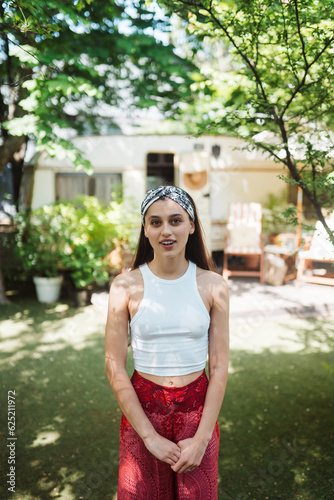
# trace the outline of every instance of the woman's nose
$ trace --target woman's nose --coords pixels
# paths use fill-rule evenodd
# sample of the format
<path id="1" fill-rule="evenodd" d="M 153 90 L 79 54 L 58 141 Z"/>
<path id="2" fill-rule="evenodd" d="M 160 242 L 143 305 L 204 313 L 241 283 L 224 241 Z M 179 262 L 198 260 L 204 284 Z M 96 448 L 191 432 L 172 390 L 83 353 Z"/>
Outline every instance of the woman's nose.
<path id="1" fill-rule="evenodd" d="M 171 234 L 171 231 L 170 224 L 167 222 L 163 224 L 162 233 L 163 235 L 167 235 Z"/>

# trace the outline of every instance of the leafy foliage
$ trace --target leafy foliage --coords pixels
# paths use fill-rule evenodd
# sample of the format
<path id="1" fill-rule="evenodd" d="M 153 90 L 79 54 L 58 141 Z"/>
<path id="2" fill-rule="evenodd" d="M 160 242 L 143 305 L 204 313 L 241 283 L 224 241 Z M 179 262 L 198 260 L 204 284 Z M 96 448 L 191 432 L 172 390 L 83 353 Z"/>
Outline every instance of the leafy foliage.
<path id="1" fill-rule="evenodd" d="M 196 115 L 198 127 L 204 132 L 227 133 L 245 138 L 248 142 L 250 149 L 256 148 L 266 152 L 276 161 L 281 162 L 289 171 L 286 181 L 290 178 L 301 187 L 313 205 L 318 218 L 323 222 L 330 236 L 334 241 L 333 235 L 324 220 L 323 208 L 333 209 L 334 203 L 333 177 L 334 173 L 334 134 L 333 128 L 334 104 L 334 74 L 332 65 L 334 48 L 334 2 L 330 0 L 232 0 L 225 1 L 211 0 L 173 0 L 169 2 L 163 2 L 167 9 L 178 13 L 191 36 L 196 36 L 207 59 L 203 74 L 206 78 L 205 85 L 202 80 L 192 85 L 200 92 L 202 115 Z M 225 59 L 215 60 L 212 50 L 215 46 L 228 53 Z M 206 56 L 211 55 L 211 65 Z"/>
<path id="2" fill-rule="evenodd" d="M 16 218 L 17 235 L 16 236 L 16 251 L 25 272 L 34 271 L 37 275 L 53 277 L 58 275 L 61 267 L 61 261 L 65 248 L 65 241 L 60 238 L 66 229 L 66 221 L 60 217 L 59 211 L 53 210 L 49 207 L 44 207 L 30 214 L 26 213 L 20 213 Z"/>
<path id="3" fill-rule="evenodd" d="M 175 54 L 174 47 L 165 40 L 159 40 L 155 35 L 162 27 L 166 28 L 168 20 L 154 5 L 146 6 L 144 1 L 82 0 L 74 2 L 70 1 L 38 0 L 33 2 L 20 0 L 0 5 L 0 21 L 3 33 L 0 43 L 0 70 L 3 75 L 0 98 L 0 118 L 3 143 L 0 147 L 1 168 L 7 163 L 20 148 L 28 136 L 35 138 L 37 150 L 44 150 L 52 156 L 66 155 L 77 167 L 89 170 L 90 166 L 77 149 L 59 133 L 64 129 L 71 129 L 81 133 L 100 132 L 102 126 L 117 127 L 112 118 L 112 106 L 119 106 L 121 101 L 128 112 L 134 106 L 147 108 L 153 105 L 171 114 L 177 110 L 180 101 L 187 102 L 191 97 L 190 86 L 193 80 L 189 71 L 196 68 Z M 12 137 L 23 137 L 24 141 L 14 141 Z"/>
<path id="4" fill-rule="evenodd" d="M 262 229 L 265 234 L 272 234 L 287 233 L 294 232 L 295 228 L 293 223 L 284 216 L 284 211 L 289 210 L 294 210 L 295 207 L 287 203 L 285 195 L 277 196 L 270 194 L 266 202 L 263 207 L 262 225 Z"/>
<path id="5" fill-rule="evenodd" d="M 102 206 L 96 197 L 79 196 L 72 202 L 60 202 L 37 209 L 29 213 L 19 213 L 16 219 L 17 228 L 16 247 L 23 269 L 27 272 L 47 276 L 55 276 L 64 271 L 68 271 L 75 287 L 80 288 L 97 281 L 109 281 L 109 267 L 105 258 L 108 252 L 114 249 L 117 242 L 130 245 L 132 232 L 136 225 L 136 221 L 132 216 L 131 212 L 126 211 L 122 202 L 113 201 L 106 207 Z"/>

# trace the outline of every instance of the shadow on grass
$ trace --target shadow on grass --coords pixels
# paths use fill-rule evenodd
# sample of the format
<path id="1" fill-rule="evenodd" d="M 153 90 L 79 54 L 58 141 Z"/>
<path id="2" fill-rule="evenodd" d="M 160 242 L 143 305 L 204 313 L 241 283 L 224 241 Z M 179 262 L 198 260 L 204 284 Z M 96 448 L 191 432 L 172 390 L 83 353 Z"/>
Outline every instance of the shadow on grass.
<path id="1" fill-rule="evenodd" d="M 334 396 L 333 390 L 334 376 L 332 369 L 334 361 L 334 325 L 328 320 L 317 321 L 313 320 L 304 320 L 304 326 L 297 329 L 291 324 L 285 324 L 286 336 L 294 333 L 302 350 L 294 352 L 272 352 L 268 349 L 256 354 L 241 350 L 231 352 L 231 369 L 225 399 L 219 419 L 221 431 L 219 500 L 280 499 L 331 500 L 334 496 L 333 461 L 333 418 Z"/>
<path id="2" fill-rule="evenodd" d="M 104 366 L 104 325 L 92 308 L 74 309 L 65 304 L 41 305 L 32 300 L 19 300 L 2 310 L 1 341 L 1 419 L 1 461 L 3 465 L 1 475 L 1 498 L 33 499 L 56 498 L 72 499 L 83 498 L 111 499 L 116 492 L 118 459 L 118 433 L 120 414 L 105 375 Z M 7 394 L 9 390 L 15 390 L 16 404 L 16 494 L 9 493 L 6 475 L 9 471 L 7 441 L 8 433 L 6 420 Z"/>
<path id="3" fill-rule="evenodd" d="M 22 325 L 34 311 L 28 304 L 29 313 L 18 321 L 15 317 L 18 311 L 12 311 L 13 321 L 3 322 L 10 329 L 3 332 L 1 350 L 3 357 L 1 361 L 1 407 L 6 410 L 7 390 L 16 390 L 16 493 L 9 495 L 6 486 L 8 467 L 6 411 L 1 412 L 1 463 L 5 465 L 1 473 L 3 493 L 0 498 L 27 499 L 75 499 L 114 500 L 117 488 L 119 423 L 121 415 L 106 378 L 104 370 L 104 351 L 103 324 L 90 307 L 83 310 L 62 309 L 60 305 L 42 307 L 25 330 Z M 219 500 L 278 499 L 295 500 L 299 499 L 318 500 L 333 498 L 332 457 L 333 374 L 326 367 L 333 366 L 333 326 L 328 322 L 305 321 L 305 326 L 296 332 L 303 343 L 301 351 L 291 353 L 266 351 L 255 353 L 242 350 L 232 352 L 231 369 L 226 396 L 219 419 L 221 438 L 219 470 Z M 287 335 L 294 325 L 285 325 Z M 132 373 L 132 360 L 129 356 L 129 373 Z"/>

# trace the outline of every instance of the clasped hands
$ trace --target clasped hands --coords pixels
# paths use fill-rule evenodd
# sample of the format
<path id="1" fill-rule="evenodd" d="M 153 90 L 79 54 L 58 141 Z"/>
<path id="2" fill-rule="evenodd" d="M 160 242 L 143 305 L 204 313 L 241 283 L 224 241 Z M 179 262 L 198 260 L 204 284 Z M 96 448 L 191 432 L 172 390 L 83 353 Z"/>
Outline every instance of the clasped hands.
<path id="1" fill-rule="evenodd" d="M 181 473 L 190 472 L 196 469 L 200 464 L 206 449 L 207 445 L 203 443 L 194 437 L 185 439 L 175 443 L 157 434 L 154 439 L 145 443 L 148 450 L 158 459 L 170 465 L 172 470 L 177 473 Z"/>

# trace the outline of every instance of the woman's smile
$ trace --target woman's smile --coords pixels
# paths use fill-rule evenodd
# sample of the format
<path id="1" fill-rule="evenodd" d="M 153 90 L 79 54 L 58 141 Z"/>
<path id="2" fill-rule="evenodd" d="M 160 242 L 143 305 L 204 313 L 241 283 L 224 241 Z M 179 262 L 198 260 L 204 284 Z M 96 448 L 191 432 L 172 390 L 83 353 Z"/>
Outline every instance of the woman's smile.
<path id="1" fill-rule="evenodd" d="M 164 248 L 169 249 L 173 248 L 175 243 L 177 242 L 175 240 L 167 239 L 166 239 L 160 242 L 160 243 Z"/>

